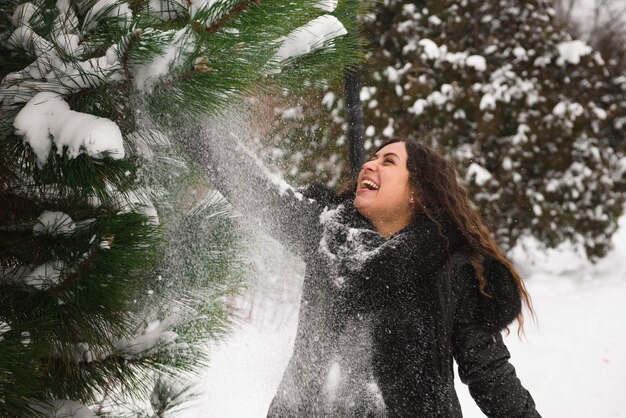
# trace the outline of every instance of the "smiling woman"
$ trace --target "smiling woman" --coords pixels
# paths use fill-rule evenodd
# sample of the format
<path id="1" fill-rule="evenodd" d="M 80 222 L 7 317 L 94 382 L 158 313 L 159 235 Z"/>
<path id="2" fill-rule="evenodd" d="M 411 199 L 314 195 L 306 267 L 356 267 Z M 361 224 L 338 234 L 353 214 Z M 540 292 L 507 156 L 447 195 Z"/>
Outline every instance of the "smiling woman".
<path id="1" fill-rule="evenodd" d="M 409 172 L 407 166 L 408 155 L 403 142 L 396 142 L 387 145 L 374 154 L 370 160 L 364 164 L 357 179 L 356 194 L 354 205 L 362 216 L 369 220 L 378 232 L 387 238 L 408 225 L 412 217 L 416 200 L 414 193 L 409 185 Z"/>
<path id="2" fill-rule="evenodd" d="M 458 418 L 462 416 L 454 385 L 453 361 L 458 363 L 459 376 L 487 417 L 539 417 L 533 400 L 517 378 L 500 332 L 516 319 L 523 326 L 522 301 L 530 308 L 530 300 L 519 274 L 502 253 L 469 200 L 466 189 L 458 183 L 455 168 L 446 158 L 425 145 L 396 139 L 378 149 L 363 166 L 355 185 L 339 195 L 321 185 L 313 185 L 297 193 L 272 177 L 242 145 L 220 139 L 250 135 L 244 122 L 224 133 L 207 127 L 184 145 L 198 157 L 220 191 L 247 216 L 304 260 L 307 266 L 294 351 L 267 416 L 276 417 L 419 417 Z"/>

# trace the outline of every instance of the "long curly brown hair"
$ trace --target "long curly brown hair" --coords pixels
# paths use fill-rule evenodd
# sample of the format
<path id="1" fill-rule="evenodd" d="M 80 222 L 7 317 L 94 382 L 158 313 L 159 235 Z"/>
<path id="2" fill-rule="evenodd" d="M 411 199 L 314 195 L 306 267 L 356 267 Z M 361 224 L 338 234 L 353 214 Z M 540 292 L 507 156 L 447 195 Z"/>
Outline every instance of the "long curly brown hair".
<path id="1" fill-rule="evenodd" d="M 468 245 L 468 258 L 475 270 L 479 283 L 480 292 L 488 298 L 493 297 L 486 292 L 487 282 L 480 256 L 487 256 L 497 260 L 507 267 L 515 280 L 519 292 L 532 317 L 536 318 L 530 296 L 519 273 L 501 250 L 477 209 L 470 199 L 467 188 L 459 182 L 457 170 L 451 161 L 434 149 L 424 144 L 400 138 L 394 138 L 381 145 L 375 152 L 390 144 L 400 142 L 404 143 L 408 155 L 407 166 L 409 173 L 409 181 L 420 201 L 418 208 L 418 213 L 423 213 L 442 229 L 439 219 L 445 219 L 452 223 L 462 234 Z M 521 310 L 517 317 L 519 334 L 523 332 L 524 324 L 524 317 Z M 353 190 L 356 185 L 354 180 L 343 191 Z"/>

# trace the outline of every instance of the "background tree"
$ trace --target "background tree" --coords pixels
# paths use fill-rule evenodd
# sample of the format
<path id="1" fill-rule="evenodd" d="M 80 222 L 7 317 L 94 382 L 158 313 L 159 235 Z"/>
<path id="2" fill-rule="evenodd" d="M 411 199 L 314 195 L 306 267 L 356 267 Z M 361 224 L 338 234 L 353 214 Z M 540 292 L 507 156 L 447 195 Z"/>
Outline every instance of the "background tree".
<path id="1" fill-rule="evenodd" d="M 611 125 L 613 132 L 608 135 L 609 142 L 613 147 L 625 149 L 623 130 L 626 120 L 626 91 L 624 87 L 626 70 L 626 4 L 618 0 L 595 0 L 591 2 L 579 0 L 561 0 L 557 2 L 557 19 L 563 27 L 577 38 L 584 40 L 597 51 L 601 54 L 610 74 L 618 76 L 615 81 L 611 95 L 617 98 L 618 106 Z"/>
<path id="2" fill-rule="evenodd" d="M 601 53 L 607 64 L 617 67 L 623 72 L 626 68 L 626 49 L 624 45 L 626 38 L 626 4 L 618 0 L 595 0 L 591 1 L 571 0 L 557 0 L 556 4 L 557 18 L 566 29 L 576 37 L 584 40 Z"/>
<path id="3" fill-rule="evenodd" d="M 624 120 L 623 115 L 624 77 L 596 51 L 582 41 L 574 39 L 559 23 L 551 3 L 545 0 L 521 1 L 391 1 L 377 4 L 374 15 L 365 16 L 365 33 L 371 43 L 361 92 L 365 113 L 366 149 L 393 136 L 415 138 L 443 149 L 455 162 L 475 201 L 505 248 L 511 248 L 522 235 L 532 235 L 552 248 L 567 240 L 581 244 L 590 258 L 594 259 L 606 253 L 624 202 Z M 321 100 L 322 105 L 299 106 L 313 111 L 301 115 L 298 124 L 311 118 L 314 122 L 297 132 L 313 132 L 319 144 L 343 145 L 345 127 L 343 103 L 331 89 Z M 317 177 L 331 184 L 336 184 L 334 172 Z M 286 156 L 299 156 L 305 153 L 300 149 Z M 318 174 L 305 168 L 304 173 Z"/>
<path id="4" fill-rule="evenodd" d="M 205 114 L 212 113 L 262 87 L 300 91 L 320 85 L 315 81 L 356 61 L 358 53 L 352 31 L 349 6 L 332 1 L 213 0 L 184 1 L 42 0 L 31 2 L 9 1 L 0 4 L 0 283 L 0 416 L 53 416 L 66 414 L 129 416 L 162 415 L 184 404 L 187 389 L 178 382 L 183 373 L 197 369 L 205 361 L 201 343 L 222 333 L 228 323 L 224 296 L 238 287 L 242 273 L 237 253 L 240 234 L 225 203 L 168 140 L 168 133 Z"/>

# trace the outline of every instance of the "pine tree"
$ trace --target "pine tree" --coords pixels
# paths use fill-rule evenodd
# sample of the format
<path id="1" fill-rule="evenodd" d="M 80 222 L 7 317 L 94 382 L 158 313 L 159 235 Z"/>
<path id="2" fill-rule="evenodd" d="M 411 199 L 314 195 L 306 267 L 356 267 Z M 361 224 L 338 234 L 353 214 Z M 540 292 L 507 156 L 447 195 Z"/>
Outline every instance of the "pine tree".
<path id="1" fill-rule="evenodd" d="M 596 259 L 606 253 L 624 203 L 626 161 L 624 157 L 624 78 L 595 51 L 582 41 L 574 39 L 557 23 L 550 2 L 545 0 L 449 1 L 406 1 L 390 0 L 377 4 L 375 16 L 367 16 L 365 31 L 371 43 L 361 94 L 366 120 L 366 149 L 394 136 L 417 139 L 440 148 L 454 160 L 474 199 L 504 248 L 512 248 L 522 235 L 532 235 L 551 248 L 569 240 L 582 245 L 590 259 Z M 315 135 L 325 141 L 342 137 L 344 120 L 341 100 L 330 106 L 333 123 Z M 312 117 L 316 124 L 319 117 L 329 118 L 321 105 L 302 118 Z M 336 96 L 336 90 L 328 93 L 324 101 Z"/>
<path id="2" fill-rule="evenodd" d="M 237 250 L 241 237 L 228 207 L 168 138 L 177 128 L 206 114 L 215 114 L 227 104 L 265 88 L 298 91 L 319 87 L 321 79 L 358 60 L 358 47 L 348 16 L 354 12 L 348 3 L 268 0 L 132 0 L 38 0 L 31 3 L 9 0 L 0 5 L 0 328 L 0 416 L 55 416 L 72 411 L 83 415 L 162 415 L 184 404 L 186 389 L 178 379 L 205 363 L 202 342 L 220 335 L 229 324 L 224 296 L 236 290 L 243 275 Z"/>

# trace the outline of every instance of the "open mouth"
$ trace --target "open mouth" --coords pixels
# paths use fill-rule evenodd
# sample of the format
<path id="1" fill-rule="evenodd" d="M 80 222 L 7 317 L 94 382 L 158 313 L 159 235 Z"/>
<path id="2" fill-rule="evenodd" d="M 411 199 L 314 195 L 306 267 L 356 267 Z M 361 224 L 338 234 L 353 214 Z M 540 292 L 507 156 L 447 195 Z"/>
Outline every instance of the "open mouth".
<path id="1" fill-rule="evenodd" d="M 370 190 L 378 190 L 380 186 L 371 180 L 367 179 L 365 179 L 360 182 L 361 189 Z"/>

